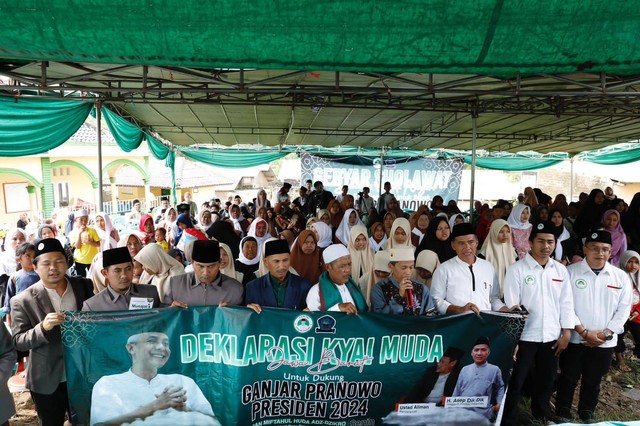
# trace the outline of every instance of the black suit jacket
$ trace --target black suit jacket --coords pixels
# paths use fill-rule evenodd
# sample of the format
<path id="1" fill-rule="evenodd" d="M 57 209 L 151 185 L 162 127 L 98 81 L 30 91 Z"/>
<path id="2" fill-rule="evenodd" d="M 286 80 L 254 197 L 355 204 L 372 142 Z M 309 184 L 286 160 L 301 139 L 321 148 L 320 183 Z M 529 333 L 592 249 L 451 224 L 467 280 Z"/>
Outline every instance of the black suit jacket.
<path id="1" fill-rule="evenodd" d="M 436 371 L 436 366 L 429 367 L 416 384 L 412 390 L 407 396 L 404 402 L 409 403 L 423 403 L 426 397 L 431 393 L 439 375 Z M 447 397 L 452 395 L 456 385 L 462 367 L 459 361 L 449 375 L 445 383 L 444 392 L 443 396 Z"/>

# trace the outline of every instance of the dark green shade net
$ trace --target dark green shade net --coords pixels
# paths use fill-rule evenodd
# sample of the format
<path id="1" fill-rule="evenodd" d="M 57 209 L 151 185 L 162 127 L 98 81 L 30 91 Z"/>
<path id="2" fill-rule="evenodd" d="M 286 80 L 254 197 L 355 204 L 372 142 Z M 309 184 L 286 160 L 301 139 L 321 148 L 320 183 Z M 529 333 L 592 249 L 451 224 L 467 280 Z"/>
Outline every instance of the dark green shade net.
<path id="1" fill-rule="evenodd" d="M 57 147 L 70 138 L 80 127 L 88 116 L 93 104 L 86 102 L 39 99 L 32 99 L 0 97 L 0 156 L 9 157 L 15 157 L 41 153 Z"/>
<path id="2" fill-rule="evenodd" d="M 305 2 L 285 0 L 239 0 L 229 1 L 161 0 L 157 1 L 117 0 L 98 2 L 94 0 L 14 1 L 0 4 L 0 57 L 18 61 L 46 59 L 56 61 L 168 65 L 206 68 L 245 68 L 484 74 L 506 76 L 522 73 L 568 73 L 582 71 L 635 74 L 639 68 L 638 29 L 640 25 L 640 9 L 637 2 L 616 0 L 522 0 L 518 1 L 488 0 L 467 1 L 433 0 L 393 1 L 389 0 L 348 0 Z"/>

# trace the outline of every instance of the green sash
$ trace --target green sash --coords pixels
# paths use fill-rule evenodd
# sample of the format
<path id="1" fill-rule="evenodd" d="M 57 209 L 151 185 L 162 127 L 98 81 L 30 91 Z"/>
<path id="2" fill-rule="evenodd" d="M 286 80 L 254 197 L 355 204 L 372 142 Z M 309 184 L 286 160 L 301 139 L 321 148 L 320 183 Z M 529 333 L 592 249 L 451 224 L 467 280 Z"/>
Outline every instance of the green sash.
<path id="1" fill-rule="evenodd" d="M 336 284 L 333 283 L 329 277 L 328 273 L 326 271 L 321 274 L 319 281 L 320 309 L 324 310 L 337 304 L 343 303 L 341 296 Z M 367 312 L 367 306 L 364 298 L 360 290 L 353 279 L 350 276 L 346 285 L 354 301 L 358 312 Z"/>

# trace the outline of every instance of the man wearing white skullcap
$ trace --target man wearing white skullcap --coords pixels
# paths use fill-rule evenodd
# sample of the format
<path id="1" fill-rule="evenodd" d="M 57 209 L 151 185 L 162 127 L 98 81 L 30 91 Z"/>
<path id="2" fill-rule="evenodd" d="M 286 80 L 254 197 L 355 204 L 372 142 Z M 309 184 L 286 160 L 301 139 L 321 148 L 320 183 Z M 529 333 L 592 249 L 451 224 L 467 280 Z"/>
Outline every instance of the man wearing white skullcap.
<path id="1" fill-rule="evenodd" d="M 307 306 L 310 311 L 340 311 L 349 314 L 356 314 L 359 312 L 366 312 L 367 306 L 365 299 L 357 285 L 351 276 L 351 258 L 348 250 L 343 244 L 334 244 L 327 247 L 323 253 L 323 257 L 326 267 L 326 271 L 319 277 L 319 282 L 312 287 L 307 296 Z"/>

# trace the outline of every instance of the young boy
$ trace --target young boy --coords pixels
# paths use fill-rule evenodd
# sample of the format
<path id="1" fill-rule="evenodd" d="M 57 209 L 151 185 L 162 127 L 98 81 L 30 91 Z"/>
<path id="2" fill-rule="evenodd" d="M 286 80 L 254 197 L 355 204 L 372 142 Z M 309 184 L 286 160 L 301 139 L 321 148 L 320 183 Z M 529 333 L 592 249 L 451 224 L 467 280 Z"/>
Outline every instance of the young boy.
<path id="1" fill-rule="evenodd" d="M 75 247 L 74 255 L 76 276 L 85 277 L 94 258 L 99 251 L 100 243 L 100 238 L 97 233 L 93 228 L 87 226 L 88 220 L 88 211 L 83 209 L 74 212 L 74 229 L 69 236 L 70 244 Z"/>
<path id="2" fill-rule="evenodd" d="M 155 230 L 155 242 L 161 246 L 164 250 L 166 253 L 169 250 L 168 243 L 166 240 L 166 229 L 161 227 L 159 227 L 159 228 Z"/>

